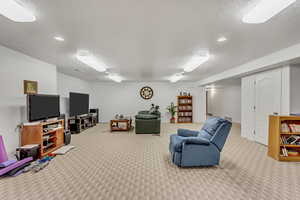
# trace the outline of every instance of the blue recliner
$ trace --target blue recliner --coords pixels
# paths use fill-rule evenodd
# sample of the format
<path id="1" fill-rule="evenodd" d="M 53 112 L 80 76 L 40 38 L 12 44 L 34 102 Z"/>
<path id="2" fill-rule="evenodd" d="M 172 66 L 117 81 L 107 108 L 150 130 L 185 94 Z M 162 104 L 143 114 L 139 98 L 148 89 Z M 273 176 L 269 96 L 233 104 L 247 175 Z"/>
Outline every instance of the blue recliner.
<path id="1" fill-rule="evenodd" d="M 232 123 L 224 119 L 218 117 L 214 117 L 207 120 L 200 131 L 195 131 L 184 129 L 178 129 L 177 134 L 170 135 L 170 143 L 169 148 L 171 155 L 172 162 L 178 166 L 183 167 L 208 166 L 218 165 L 220 160 L 220 154 L 231 129 Z"/>

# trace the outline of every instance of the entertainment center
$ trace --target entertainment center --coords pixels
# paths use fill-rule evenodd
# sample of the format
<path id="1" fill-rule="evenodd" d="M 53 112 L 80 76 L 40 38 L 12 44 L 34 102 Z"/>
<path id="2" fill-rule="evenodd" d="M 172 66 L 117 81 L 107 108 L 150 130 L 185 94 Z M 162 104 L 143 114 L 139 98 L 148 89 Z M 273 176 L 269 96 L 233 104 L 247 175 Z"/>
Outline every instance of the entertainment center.
<path id="1" fill-rule="evenodd" d="M 39 144 L 40 148 L 39 152 L 39 156 L 40 158 L 45 156 L 50 153 L 58 149 L 64 145 L 64 120 L 52 120 L 54 121 L 44 122 L 30 123 L 23 125 L 22 129 L 21 140 L 21 145 Z"/>
<path id="2" fill-rule="evenodd" d="M 70 115 L 69 120 L 65 119 L 65 114 L 61 115 L 60 112 L 60 95 L 31 94 L 27 95 L 27 111 L 29 123 L 24 123 L 21 132 L 21 145 L 39 145 L 39 157 L 41 158 L 58 149 L 63 146 L 65 142 L 65 137 L 70 142 L 70 134 L 66 135 L 68 131 L 65 132 L 65 121 L 68 121 L 68 128 L 71 133 L 80 133 L 80 132 L 96 125 L 99 121 L 99 109 L 89 109 L 89 94 L 74 93 L 70 92 Z"/>

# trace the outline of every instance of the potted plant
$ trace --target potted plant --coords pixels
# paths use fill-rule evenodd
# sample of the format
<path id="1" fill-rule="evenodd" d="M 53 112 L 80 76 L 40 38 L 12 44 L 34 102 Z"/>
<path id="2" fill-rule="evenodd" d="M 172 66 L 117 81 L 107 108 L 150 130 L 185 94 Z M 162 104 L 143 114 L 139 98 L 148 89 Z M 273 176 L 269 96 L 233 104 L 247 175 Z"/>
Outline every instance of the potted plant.
<path id="1" fill-rule="evenodd" d="M 177 106 L 175 106 L 173 102 L 170 103 L 172 104 L 167 107 L 168 112 L 172 115 L 171 116 L 170 123 L 175 123 L 175 115 L 177 111 L 176 108 L 177 110 Z"/>

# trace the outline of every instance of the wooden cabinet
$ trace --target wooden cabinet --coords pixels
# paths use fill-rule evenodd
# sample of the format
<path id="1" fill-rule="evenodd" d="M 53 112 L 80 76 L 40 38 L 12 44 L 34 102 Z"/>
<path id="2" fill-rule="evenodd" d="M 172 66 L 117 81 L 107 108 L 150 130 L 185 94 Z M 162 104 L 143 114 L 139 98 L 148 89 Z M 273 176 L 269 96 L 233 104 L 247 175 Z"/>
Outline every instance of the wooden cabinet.
<path id="1" fill-rule="evenodd" d="M 23 125 L 22 129 L 21 138 L 21 145 L 34 144 L 39 144 L 40 146 L 40 152 L 39 157 L 43 157 L 59 148 L 64 145 L 64 120 L 54 120 L 56 121 L 37 123 L 31 123 Z"/>
<path id="2" fill-rule="evenodd" d="M 300 161 L 300 116 L 275 116 L 271 115 L 273 116 L 269 116 L 269 131 L 268 152 L 268 156 L 280 161 Z"/>
<path id="3" fill-rule="evenodd" d="M 180 123 L 192 123 L 193 121 L 193 101 L 192 96 L 178 96 L 178 103 L 177 122 Z"/>

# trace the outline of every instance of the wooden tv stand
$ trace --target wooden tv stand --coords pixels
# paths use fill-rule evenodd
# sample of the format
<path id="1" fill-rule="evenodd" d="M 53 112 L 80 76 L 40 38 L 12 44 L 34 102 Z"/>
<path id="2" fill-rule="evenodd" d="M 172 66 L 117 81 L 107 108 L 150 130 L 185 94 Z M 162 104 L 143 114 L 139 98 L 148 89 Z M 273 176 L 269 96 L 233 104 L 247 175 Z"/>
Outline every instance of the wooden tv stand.
<path id="1" fill-rule="evenodd" d="M 64 145 L 64 120 L 53 120 L 53 121 L 37 123 L 31 123 L 24 125 L 23 124 L 21 135 L 21 145 L 34 144 L 38 144 L 40 145 L 40 149 L 39 156 L 40 158 L 45 156 L 50 153 L 56 150 Z M 47 144 L 43 144 L 45 140 L 49 140 Z M 53 126 L 52 128 L 49 126 Z"/>

